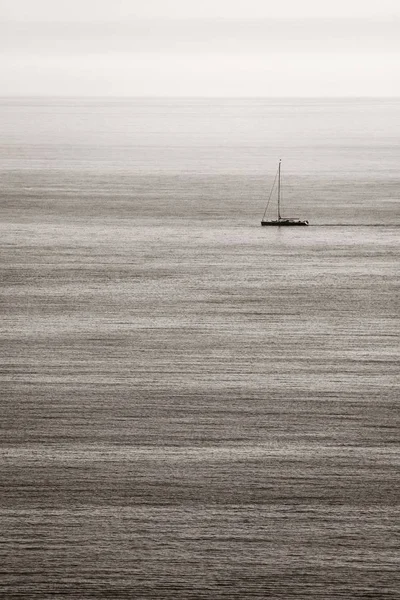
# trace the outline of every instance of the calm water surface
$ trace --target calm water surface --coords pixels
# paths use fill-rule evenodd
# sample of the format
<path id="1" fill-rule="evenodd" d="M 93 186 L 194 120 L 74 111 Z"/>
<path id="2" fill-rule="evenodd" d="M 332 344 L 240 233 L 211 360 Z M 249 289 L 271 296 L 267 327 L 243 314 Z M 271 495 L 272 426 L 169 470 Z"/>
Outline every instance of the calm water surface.
<path id="1" fill-rule="evenodd" d="M 0 450 L 1 593 L 5 599 L 249 599 L 396 599 L 400 597 L 398 314 L 400 100 L 211 100 L 6 100 L 0 101 L 2 336 Z M 284 165 L 284 208 L 287 214 L 311 220 L 310 228 L 272 230 L 259 225 L 279 157 Z"/>

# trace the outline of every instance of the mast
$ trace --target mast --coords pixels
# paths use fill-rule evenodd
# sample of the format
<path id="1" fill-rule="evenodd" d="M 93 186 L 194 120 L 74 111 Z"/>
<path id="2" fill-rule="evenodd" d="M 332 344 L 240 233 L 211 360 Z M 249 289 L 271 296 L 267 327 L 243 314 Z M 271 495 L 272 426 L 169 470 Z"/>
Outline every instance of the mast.
<path id="1" fill-rule="evenodd" d="M 278 175 L 278 220 L 281 220 L 280 208 L 281 190 L 281 159 L 279 160 Z"/>

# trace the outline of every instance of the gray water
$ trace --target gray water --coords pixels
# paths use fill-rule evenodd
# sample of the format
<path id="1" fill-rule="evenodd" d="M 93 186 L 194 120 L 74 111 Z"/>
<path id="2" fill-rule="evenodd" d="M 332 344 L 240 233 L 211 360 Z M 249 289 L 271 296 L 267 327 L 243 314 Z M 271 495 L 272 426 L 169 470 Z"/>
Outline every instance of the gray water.
<path id="1" fill-rule="evenodd" d="M 399 534 L 398 308 L 400 100 L 162 100 L 2 99 L 0 105 L 2 355 L 1 364 L 0 590 L 5 599 L 100 598 L 173 599 L 396 599 L 400 597 Z M 310 228 L 260 228 L 260 221 L 279 158 L 283 159 L 285 215 L 310 219 Z"/>

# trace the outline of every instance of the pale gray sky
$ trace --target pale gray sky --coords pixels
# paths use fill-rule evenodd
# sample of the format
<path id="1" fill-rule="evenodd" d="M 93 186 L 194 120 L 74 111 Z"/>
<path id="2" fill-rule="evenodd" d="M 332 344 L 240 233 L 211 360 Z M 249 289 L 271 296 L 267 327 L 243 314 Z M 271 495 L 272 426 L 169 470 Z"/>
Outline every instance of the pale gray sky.
<path id="1" fill-rule="evenodd" d="M 2 95 L 34 95 L 233 96 L 400 96 L 400 0 L 338 0 L 329 3 L 322 0 L 284 0 L 272 2 L 266 0 L 87 0 L 0 0 L 0 78 Z"/>

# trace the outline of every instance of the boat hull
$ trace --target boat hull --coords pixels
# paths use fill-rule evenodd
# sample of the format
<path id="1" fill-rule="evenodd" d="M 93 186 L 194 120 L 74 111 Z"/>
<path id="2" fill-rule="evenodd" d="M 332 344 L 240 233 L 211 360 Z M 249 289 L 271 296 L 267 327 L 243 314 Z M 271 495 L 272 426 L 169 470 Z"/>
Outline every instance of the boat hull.
<path id="1" fill-rule="evenodd" d="M 277 227 L 286 226 L 308 226 L 309 222 L 306 220 L 298 220 L 282 219 L 280 220 L 262 220 L 261 223 L 262 226 L 279 226 Z"/>

